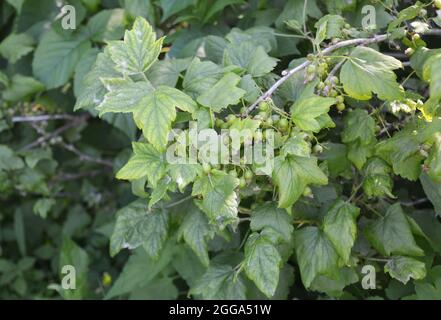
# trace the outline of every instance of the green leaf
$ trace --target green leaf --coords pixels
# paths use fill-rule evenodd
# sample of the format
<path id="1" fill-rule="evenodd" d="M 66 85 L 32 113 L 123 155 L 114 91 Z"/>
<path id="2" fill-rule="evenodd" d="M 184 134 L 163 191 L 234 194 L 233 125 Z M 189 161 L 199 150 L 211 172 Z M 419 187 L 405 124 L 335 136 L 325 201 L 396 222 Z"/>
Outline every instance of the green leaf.
<path id="1" fill-rule="evenodd" d="M 122 75 L 114 69 L 115 65 L 111 59 L 108 48 L 106 48 L 103 52 L 98 54 L 96 61 L 91 71 L 87 74 L 82 82 L 82 86 L 84 89 L 78 93 L 78 98 L 75 105 L 74 110 L 83 109 L 89 109 L 100 105 L 103 101 L 107 91 L 101 79 L 112 78 L 118 78 Z"/>
<path id="2" fill-rule="evenodd" d="M 385 264 L 384 269 L 385 273 L 389 273 L 391 277 L 396 279 L 404 284 L 405 284 L 412 278 L 416 280 L 420 280 L 425 278 L 426 274 L 426 268 L 424 263 L 415 259 L 407 257 L 394 257 Z"/>
<path id="3" fill-rule="evenodd" d="M 26 55 L 33 50 L 34 41 L 32 37 L 25 33 L 16 34 L 12 33 L 0 43 L 0 54 L 12 64 L 16 63 L 20 58 Z"/>
<path id="4" fill-rule="evenodd" d="M 155 4 L 148 0 L 129 0 L 124 2 L 124 11 L 130 18 L 134 19 L 139 16 L 146 18 L 153 26 L 156 20 Z"/>
<path id="5" fill-rule="evenodd" d="M 163 38 L 156 40 L 156 35 L 153 31 L 151 26 L 143 17 L 138 17 L 135 21 L 133 27 L 130 31 L 126 31 L 124 37 L 124 41 L 112 41 L 108 44 L 110 55 L 116 66 L 116 70 L 126 75 L 130 75 L 142 73 L 148 70 L 157 59 L 160 53 L 162 46 Z"/>
<path id="6" fill-rule="evenodd" d="M 233 177 L 222 171 L 214 171 L 209 175 L 201 177 L 194 182 L 192 193 L 193 196 L 202 195 L 203 199 L 200 205 L 202 210 L 206 213 L 210 220 L 210 222 L 215 224 L 222 228 L 233 222 L 237 222 L 238 206 L 238 199 L 235 190 L 239 184 L 238 179 Z"/>
<path id="7" fill-rule="evenodd" d="M 210 61 L 203 61 L 201 62 L 199 58 L 195 57 L 192 61 L 187 70 L 183 82 L 183 90 L 195 99 L 209 90 L 222 78 L 224 72 L 222 68 L 216 64 Z"/>
<path id="8" fill-rule="evenodd" d="M 435 134 L 441 130 L 441 121 L 435 119 L 431 122 L 419 121 L 407 124 L 406 127 L 396 134 L 391 138 L 377 144 L 376 149 L 376 154 L 391 164 L 395 173 L 398 174 L 404 178 L 414 181 L 418 179 L 421 173 L 421 165 L 424 158 L 420 153 L 420 145 L 429 142 L 433 139 Z"/>
<path id="9" fill-rule="evenodd" d="M 346 93 L 353 98 L 360 100 L 369 100 L 372 96 L 372 92 L 376 93 L 380 99 L 389 101 L 403 99 L 403 90 L 396 81 L 396 74 L 392 71 L 402 67 L 402 63 L 398 60 L 390 56 L 385 55 L 373 49 L 366 47 L 356 47 L 353 51 L 343 66 L 341 70 L 340 78 Z"/>
<path id="10" fill-rule="evenodd" d="M 239 103 L 241 98 L 245 95 L 246 91 L 237 87 L 241 79 L 240 76 L 233 73 L 228 73 L 219 80 L 216 84 L 203 94 L 197 99 L 198 103 L 210 108 L 215 112 L 219 112 L 230 105 L 234 105 Z"/>
<path id="11" fill-rule="evenodd" d="M 324 147 L 324 151 L 321 157 L 327 165 L 330 176 L 334 178 L 340 175 L 345 176 L 349 172 L 351 168 L 351 164 L 348 159 L 347 152 L 347 147 L 343 144 L 327 143 L 323 145 Z"/>
<path id="12" fill-rule="evenodd" d="M 67 83 L 74 73 L 76 66 L 84 52 L 86 52 L 91 46 L 90 42 L 81 36 L 63 36 L 54 31 L 49 31 L 42 38 L 34 54 L 34 59 L 32 64 L 34 75 L 49 89 L 57 88 Z"/>
<path id="13" fill-rule="evenodd" d="M 74 93 L 77 98 L 86 91 L 91 89 L 84 85 L 85 78 L 89 73 L 92 68 L 93 68 L 98 56 L 99 52 L 98 48 L 91 48 L 85 52 L 81 58 L 81 63 L 77 64 L 74 75 Z"/>
<path id="14" fill-rule="evenodd" d="M 423 78 L 430 83 L 430 97 L 437 99 L 441 99 L 441 64 L 440 62 L 441 58 L 441 54 L 431 56 L 424 65 L 423 70 Z"/>
<path id="15" fill-rule="evenodd" d="M 291 116 L 292 120 L 296 126 L 303 130 L 308 131 L 319 132 L 322 127 L 320 123 L 317 118 L 328 113 L 332 105 L 336 103 L 336 99 L 332 98 L 328 98 L 316 96 L 304 98 L 296 102 L 291 108 Z"/>
<path id="16" fill-rule="evenodd" d="M 39 198 L 35 203 L 33 207 L 33 212 L 37 214 L 43 218 L 44 219 L 46 219 L 48 213 L 52 208 L 54 206 L 56 202 L 54 199 L 48 198 Z"/>
<path id="17" fill-rule="evenodd" d="M 254 77 L 261 77 L 269 73 L 274 69 L 277 64 L 278 59 L 273 58 L 268 55 L 265 50 L 262 46 L 257 46 L 251 41 L 246 41 L 239 44 L 240 45 L 233 44 L 229 45 L 225 51 L 224 56 L 224 65 L 228 66 L 233 65 L 240 67 L 248 73 Z"/>
<path id="18" fill-rule="evenodd" d="M 328 181 L 326 176 L 317 165 L 317 159 L 313 157 L 309 158 L 305 157 L 291 156 L 292 155 L 284 157 L 275 157 L 274 162 L 273 179 L 279 191 L 279 208 L 288 208 L 296 202 L 309 184 L 327 185 Z"/>
<path id="19" fill-rule="evenodd" d="M 118 278 L 107 293 L 104 299 L 109 299 L 129 293 L 138 288 L 141 288 L 149 283 L 171 262 L 175 252 L 175 247 L 168 243 L 166 244 L 158 260 L 154 260 L 148 256 L 145 250 L 140 248 L 133 251 L 134 252 L 129 258 Z"/>
<path id="20" fill-rule="evenodd" d="M 375 142 L 375 134 L 376 124 L 374 119 L 370 116 L 366 110 L 360 109 L 350 110 L 345 118 L 344 123 L 344 129 L 342 133 L 342 142 L 347 143 L 354 142 L 358 140 L 362 142 L 365 146 L 374 142 Z"/>
<path id="21" fill-rule="evenodd" d="M 22 6 L 25 0 L 5 0 L 14 7 L 17 12 L 20 13 L 21 9 Z"/>
<path id="22" fill-rule="evenodd" d="M 138 109 L 141 109 L 145 106 L 147 97 L 150 96 L 154 89 L 149 83 L 143 81 L 139 82 L 134 82 L 128 78 L 127 79 L 121 78 L 101 78 L 101 81 L 108 91 L 103 100 L 96 108 L 99 112 L 100 115 L 110 112 L 123 112 L 121 113 L 133 112 Z"/>
<path id="23" fill-rule="evenodd" d="M 208 22 L 216 13 L 220 12 L 226 7 L 230 5 L 238 4 L 242 4 L 245 2 L 242 0 L 218 0 L 214 2 L 214 3 L 205 14 L 203 18 L 203 22 Z"/>
<path id="24" fill-rule="evenodd" d="M 89 259 L 87 252 L 70 239 L 66 237 L 63 240 L 60 251 L 59 264 L 60 279 L 62 279 L 67 275 L 62 273 L 63 267 L 69 265 L 75 267 L 75 290 L 61 289 L 61 294 L 64 299 L 81 299 L 87 296 L 88 290 Z"/>
<path id="25" fill-rule="evenodd" d="M 160 86 L 155 89 L 148 83 L 143 81 L 139 82 L 133 82 L 129 79 L 117 78 L 112 79 L 101 79 L 109 91 L 102 102 L 96 109 L 102 114 L 109 112 L 132 112 L 136 125 L 143 130 L 144 135 L 151 144 L 159 150 L 164 150 L 167 144 L 172 122 L 176 117 L 176 106 L 182 110 L 192 113 L 196 112 L 196 103 L 188 96 L 177 89 L 165 86 Z"/>
<path id="26" fill-rule="evenodd" d="M 45 86 L 40 82 L 31 77 L 24 76 L 19 74 L 15 74 L 12 78 L 8 88 L 3 92 L 3 100 L 14 102 L 19 101 L 44 90 Z"/>
<path id="27" fill-rule="evenodd" d="M 345 264 L 349 262 L 351 251 L 356 239 L 357 231 L 356 219 L 360 213 L 360 209 L 353 205 L 339 199 L 328 211 L 325 216 L 323 223 L 323 231 Z"/>
<path id="28" fill-rule="evenodd" d="M 299 265 L 302 281 L 306 288 L 310 287 L 312 282 L 317 276 L 322 275 L 334 276 L 338 271 L 338 264 L 339 256 L 326 236 L 323 231 L 322 231 L 316 227 L 306 227 L 294 233 L 297 260 Z"/>
<path id="29" fill-rule="evenodd" d="M 160 179 L 165 175 L 167 166 L 163 154 L 156 149 L 151 145 L 147 143 L 134 142 L 132 143 L 134 154 L 129 160 L 124 167 L 121 168 L 116 175 L 116 179 L 133 180 L 138 179 L 146 176 L 151 184 L 155 186 Z"/>
<path id="30" fill-rule="evenodd" d="M 144 135 L 150 143 L 154 145 L 159 150 L 164 150 L 167 144 L 172 122 L 176 119 L 176 111 L 175 107 L 177 107 L 184 111 L 194 113 L 197 109 L 196 103 L 186 94 L 174 88 L 164 86 L 160 86 L 154 91 L 143 98 L 139 108 L 135 110 L 133 114 L 135 122 L 138 127 L 142 129 Z"/>
<path id="31" fill-rule="evenodd" d="M 295 156 L 304 157 L 309 157 L 311 153 L 311 144 L 305 140 L 302 134 L 296 134 L 292 136 L 283 144 L 281 151 L 282 149 L 282 154 L 285 156 L 290 154 Z"/>
<path id="32" fill-rule="evenodd" d="M 393 185 L 393 181 L 390 175 L 391 169 L 384 161 L 377 157 L 373 157 L 375 158 L 370 159 L 366 165 L 364 170 L 366 175 L 363 184 L 363 189 L 366 194 L 369 198 L 386 196 L 394 198 L 392 193 Z"/>
<path id="33" fill-rule="evenodd" d="M 244 269 L 248 277 L 255 282 L 256 286 L 268 297 L 272 297 L 276 290 L 279 280 L 279 274 L 281 263 L 281 258 L 279 253 L 269 237 L 260 234 L 254 233 L 247 240 L 245 247 L 245 252 Z"/>
<path id="34" fill-rule="evenodd" d="M 111 256 L 115 256 L 120 250 L 125 248 L 134 249 L 142 245 L 150 257 L 154 259 L 158 259 L 160 253 L 163 248 L 168 235 L 169 223 L 169 216 L 168 212 L 162 209 L 158 210 L 149 211 L 144 200 L 138 200 L 119 210 L 117 214 L 117 219 L 114 231 L 110 240 L 110 252 Z"/>
<path id="35" fill-rule="evenodd" d="M 251 230 L 256 232 L 262 230 L 266 228 L 270 228 L 279 233 L 282 239 L 287 242 L 291 241 L 294 228 L 293 229 L 292 222 L 292 218 L 287 214 L 285 210 L 277 208 L 276 203 L 269 202 L 262 205 L 260 205 L 252 212 L 251 217 L 251 221 L 250 226 Z"/>
<path id="36" fill-rule="evenodd" d="M 162 179 L 158 181 L 157 185 L 153 188 L 151 193 L 150 198 L 148 205 L 148 209 L 150 209 L 156 204 L 160 201 L 165 198 L 167 198 L 167 193 L 170 189 L 170 191 L 175 191 L 174 183 L 169 175 L 165 175 Z"/>
<path id="37" fill-rule="evenodd" d="M 235 270 L 229 265 L 212 264 L 201 278 L 197 282 L 195 286 L 191 288 L 190 293 L 192 295 L 201 295 L 202 298 L 206 300 L 244 300 L 245 298 L 246 288 L 241 276 L 235 278 Z"/>
<path id="38" fill-rule="evenodd" d="M 193 5 L 196 3 L 196 0 L 159 0 L 159 4 L 163 12 L 161 20 L 163 22 L 173 15 L 180 12 Z"/>
<path id="39" fill-rule="evenodd" d="M 168 165 L 169 174 L 177 185 L 180 191 L 183 192 L 188 184 L 194 181 L 198 175 L 202 173 L 202 167 L 198 164 L 189 164 L 185 163 L 179 164 L 180 163 L 174 164 L 173 163 Z"/>
<path id="40" fill-rule="evenodd" d="M 174 300 L 178 299 L 179 293 L 178 289 L 174 283 L 174 278 L 165 277 L 163 278 L 156 278 L 151 281 L 146 285 L 135 289 L 130 293 L 129 300 Z"/>
<path id="41" fill-rule="evenodd" d="M 365 230 L 366 237 L 378 252 L 385 256 L 389 256 L 392 254 L 410 256 L 421 256 L 425 254 L 422 249 L 418 247 L 413 237 L 409 223 L 399 203 L 398 203 L 391 206 L 384 217 L 378 219 L 371 223 Z"/>
<path id="42" fill-rule="evenodd" d="M 182 72 L 189 66 L 190 60 L 188 59 L 169 59 L 165 60 L 158 61 L 147 71 L 147 77 L 151 83 L 155 86 L 166 85 L 164 86 L 175 87 Z"/>
<path id="43" fill-rule="evenodd" d="M 438 216 L 441 216 L 441 183 L 435 181 L 429 177 L 426 173 L 422 173 L 420 177 L 420 181 L 422 185 L 424 191 L 427 196 L 433 205 L 436 212 Z"/>
<path id="44" fill-rule="evenodd" d="M 344 288 L 349 285 L 358 282 L 359 278 L 356 270 L 352 268 L 344 267 L 337 272 L 335 276 L 331 277 L 325 275 L 321 275 L 317 276 L 311 284 L 310 290 L 318 291 L 323 292 L 332 297 L 339 298 L 345 293 Z"/>
<path id="45" fill-rule="evenodd" d="M 418 2 L 414 5 L 410 6 L 400 11 L 398 15 L 389 25 L 387 30 L 389 32 L 398 27 L 404 22 L 410 20 L 411 20 L 418 16 L 418 15 L 423 8 L 423 4 L 421 2 L 417 1 Z"/>
<path id="46" fill-rule="evenodd" d="M 120 9 L 113 9 L 111 10 L 103 10 L 91 17 L 87 24 L 87 31 L 88 35 L 92 41 L 101 42 L 116 40 L 120 39 L 124 34 L 124 10 Z"/>
<path id="47" fill-rule="evenodd" d="M 7 146 L 3 145 L 0 145 L 0 170 L 9 171 L 22 169 L 24 166 L 24 164 L 21 158 L 14 153 L 14 151 Z"/>
<path id="48" fill-rule="evenodd" d="M 435 181 L 441 182 L 441 134 L 437 134 L 434 138 L 434 143 L 431 149 L 428 157 L 425 162 L 426 167 L 427 166 L 428 170 L 427 172 L 430 177 Z"/>
<path id="49" fill-rule="evenodd" d="M 178 238 L 183 238 L 185 242 L 189 245 L 198 257 L 204 266 L 208 267 L 210 261 L 209 260 L 207 241 L 213 237 L 214 233 L 208 222 L 206 217 L 196 206 L 192 206 L 190 211 L 186 215 L 178 231 Z"/>
<path id="50" fill-rule="evenodd" d="M 315 0 L 302 1 L 294 0 L 287 0 L 282 12 L 275 22 L 277 28 L 282 29 L 285 21 L 292 20 L 296 20 L 302 26 L 308 18 L 308 17 L 312 17 L 317 19 L 321 18 L 322 14 L 320 10 L 317 5 L 317 1 Z"/>
<path id="51" fill-rule="evenodd" d="M 315 28 L 317 29 L 316 38 L 316 43 L 319 44 L 326 39 L 340 38 L 342 34 L 341 30 L 342 30 L 345 24 L 345 20 L 342 16 L 336 15 L 331 15 L 330 14 L 323 16 L 320 20 L 315 23 Z"/>

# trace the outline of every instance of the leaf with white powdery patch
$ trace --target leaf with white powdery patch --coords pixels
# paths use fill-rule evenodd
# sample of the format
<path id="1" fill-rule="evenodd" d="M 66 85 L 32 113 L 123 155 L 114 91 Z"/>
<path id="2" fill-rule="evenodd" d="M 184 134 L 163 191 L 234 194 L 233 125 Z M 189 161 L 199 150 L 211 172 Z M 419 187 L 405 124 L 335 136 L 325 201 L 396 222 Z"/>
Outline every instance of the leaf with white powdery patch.
<path id="1" fill-rule="evenodd" d="M 156 61 L 160 53 L 162 46 L 163 38 L 156 40 L 156 35 L 153 31 L 152 27 L 143 17 L 138 17 L 135 21 L 132 30 L 125 32 L 124 39 L 123 41 L 113 41 L 109 42 L 109 49 L 111 58 L 115 62 L 117 71 L 129 75 L 142 73 L 148 70 L 152 64 Z"/>
<path id="2" fill-rule="evenodd" d="M 110 252 L 111 256 L 115 256 L 121 249 L 125 248 L 134 249 L 142 245 L 150 257 L 157 259 L 163 247 L 168 234 L 169 222 L 169 215 L 167 211 L 163 210 L 148 211 L 147 205 L 144 200 L 138 200 L 119 210 L 117 214 L 117 219 L 114 231 L 110 240 Z"/>

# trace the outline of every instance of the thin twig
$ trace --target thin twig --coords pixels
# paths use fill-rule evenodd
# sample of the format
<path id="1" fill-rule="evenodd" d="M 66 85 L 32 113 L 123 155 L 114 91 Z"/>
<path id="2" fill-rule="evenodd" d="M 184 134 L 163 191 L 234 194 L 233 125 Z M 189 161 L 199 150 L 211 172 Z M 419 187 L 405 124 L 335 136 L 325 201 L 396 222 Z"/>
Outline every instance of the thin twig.
<path id="1" fill-rule="evenodd" d="M 94 177 L 102 173 L 104 173 L 108 171 L 109 170 L 105 170 L 101 169 L 100 170 L 96 170 L 78 173 L 78 174 L 65 173 L 60 175 L 53 178 L 53 181 L 62 182 L 66 181 L 70 181 L 80 179 L 87 177 Z"/>
<path id="2" fill-rule="evenodd" d="M 290 70 L 273 85 L 262 95 L 250 106 L 246 110 L 243 115 L 245 117 L 257 107 L 259 103 L 267 99 L 286 81 L 292 76 L 298 72 L 308 67 L 312 63 L 309 60 L 296 67 Z M 322 55 L 328 55 L 332 52 L 341 48 L 349 46 L 358 45 L 365 45 L 382 42 L 388 39 L 388 35 L 384 34 L 382 35 L 378 35 L 371 38 L 360 38 L 342 41 L 334 44 L 330 46 L 322 51 Z"/>
<path id="3" fill-rule="evenodd" d="M 339 63 L 334 66 L 334 67 L 328 75 L 325 81 L 329 81 L 330 85 L 325 87 L 323 90 L 326 96 L 328 95 L 331 88 L 334 83 L 333 82 L 333 78 L 338 71 L 342 66 L 346 60 L 347 59 L 342 59 Z"/>
<path id="4" fill-rule="evenodd" d="M 111 161 L 102 159 L 100 158 L 95 158 L 82 152 L 75 147 L 74 145 L 65 143 L 66 142 L 61 142 L 60 145 L 66 149 L 79 156 L 80 160 L 82 160 L 99 164 L 101 164 L 110 168 L 113 168 L 113 164 Z"/>
<path id="5" fill-rule="evenodd" d="M 32 149 L 51 139 L 60 135 L 64 132 L 73 127 L 77 126 L 79 122 L 83 121 L 88 118 L 85 116 L 83 117 L 79 117 L 75 118 L 72 122 L 68 123 L 52 132 L 48 134 L 41 136 L 36 140 L 22 148 L 21 151 L 24 151 Z"/>
<path id="6" fill-rule="evenodd" d="M 427 35 L 432 35 L 441 36 L 441 29 L 431 29 L 426 31 L 422 34 Z"/>
<path id="7" fill-rule="evenodd" d="M 195 197 L 193 196 L 189 196 L 185 197 L 173 203 L 167 205 L 163 208 L 167 208 L 165 209 L 171 208 L 187 201 Z"/>
<path id="8" fill-rule="evenodd" d="M 13 123 L 24 122 L 38 122 L 52 120 L 67 120 L 77 118 L 77 117 L 67 114 L 56 114 L 52 115 L 47 115 L 27 116 L 18 116 L 12 117 L 12 121 Z"/>
<path id="9" fill-rule="evenodd" d="M 411 207 L 414 206 L 428 202 L 429 202 L 429 199 L 427 198 L 421 198 L 423 199 L 418 199 L 414 201 L 410 202 L 403 202 L 400 204 L 407 207 Z"/>

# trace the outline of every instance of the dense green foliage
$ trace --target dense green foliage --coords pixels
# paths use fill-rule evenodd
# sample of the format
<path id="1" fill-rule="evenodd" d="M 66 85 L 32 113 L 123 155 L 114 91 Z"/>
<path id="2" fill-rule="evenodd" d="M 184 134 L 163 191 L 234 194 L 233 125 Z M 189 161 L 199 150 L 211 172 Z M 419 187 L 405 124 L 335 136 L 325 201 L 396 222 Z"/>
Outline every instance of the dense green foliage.
<path id="1" fill-rule="evenodd" d="M 5 0 L 0 5 L 0 202 L 0 298 L 17 298 L 246 299 L 441 299 L 441 48 L 441 1 L 299 0 Z M 260 142 L 274 150 L 273 166 L 269 169 L 245 159 L 243 138 L 236 147 L 223 140 L 223 144 L 239 151 L 240 161 L 220 164 L 201 159 L 196 163 L 170 163 L 165 156 L 174 144 L 168 140 L 172 129 L 179 129 L 178 140 L 207 129 L 216 135 L 223 129 L 248 129 L 255 145 Z M 65 264 L 76 268 L 76 290 L 63 289 L 61 282 Z M 68 4 L 76 10 L 76 29 L 65 29 L 60 7 Z M 364 288 L 365 266 L 375 267 L 375 289 Z"/>

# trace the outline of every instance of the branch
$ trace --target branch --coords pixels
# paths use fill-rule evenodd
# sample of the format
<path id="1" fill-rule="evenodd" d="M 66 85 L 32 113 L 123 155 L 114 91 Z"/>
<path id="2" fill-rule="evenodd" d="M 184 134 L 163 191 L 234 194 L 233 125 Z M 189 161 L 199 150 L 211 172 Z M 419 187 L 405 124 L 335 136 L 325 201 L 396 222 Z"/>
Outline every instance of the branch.
<path id="1" fill-rule="evenodd" d="M 79 117 L 75 118 L 72 122 L 68 123 L 52 132 L 48 134 L 39 137 L 38 139 L 22 148 L 21 151 L 24 151 L 32 149 L 49 140 L 60 135 L 64 132 L 71 128 L 76 126 L 81 122 L 87 119 L 89 117 L 87 116 L 82 116 L 84 117 Z"/>
<path id="2" fill-rule="evenodd" d="M 328 75 L 327 79 L 326 78 L 325 82 L 328 81 L 332 84 L 330 85 L 325 87 L 323 91 L 327 96 L 329 92 L 334 84 L 333 80 L 332 80 L 335 75 L 342 66 L 346 60 L 347 59 L 342 59 L 331 71 Z"/>
<path id="3" fill-rule="evenodd" d="M 74 145 L 65 143 L 66 142 L 61 142 L 60 145 L 66 149 L 79 156 L 80 160 L 82 160 L 99 164 L 106 166 L 110 168 L 113 168 L 113 164 L 111 161 L 102 159 L 100 158 L 95 158 L 82 152 L 75 147 Z"/>
<path id="4" fill-rule="evenodd" d="M 422 34 L 426 35 L 430 35 L 441 36 L 441 29 L 431 29 L 426 31 Z"/>
<path id="5" fill-rule="evenodd" d="M 250 106 L 246 110 L 243 115 L 245 117 L 257 107 L 259 103 L 267 99 L 286 81 L 292 76 L 298 72 L 308 67 L 312 63 L 309 60 L 296 67 L 287 72 L 287 74 L 282 77 L 262 95 Z M 358 45 L 365 45 L 382 42 L 388 39 L 388 35 L 384 34 L 385 35 L 378 35 L 371 38 L 360 38 L 342 41 L 332 45 L 322 51 L 322 55 L 328 55 L 334 51 L 341 48 L 349 46 Z"/>
<path id="6" fill-rule="evenodd" d="M 12 117 L 12 121 L 13 123 L 26 122 L 38 122 L 52 120 L 65 120 L 74 119 L 77 117 L 67 114 L 56 114 L 52 115 L 47 115 L 27 116 L 18 116 Z"/>

